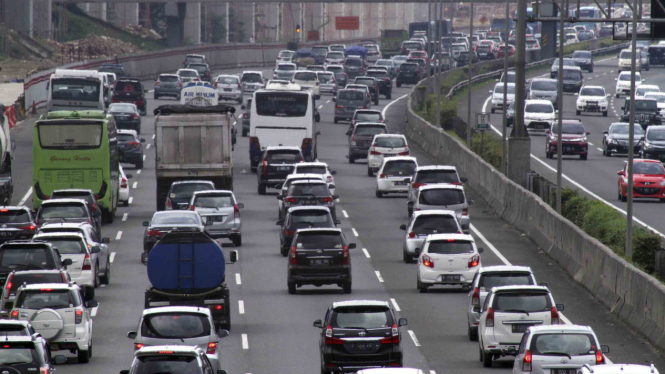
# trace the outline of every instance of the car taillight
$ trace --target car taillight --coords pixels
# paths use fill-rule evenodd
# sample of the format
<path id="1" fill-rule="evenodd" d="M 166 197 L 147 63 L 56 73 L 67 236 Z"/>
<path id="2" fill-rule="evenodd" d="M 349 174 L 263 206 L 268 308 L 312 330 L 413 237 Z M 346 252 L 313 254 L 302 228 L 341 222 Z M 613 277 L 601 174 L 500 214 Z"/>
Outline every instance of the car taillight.
<path id="1" fill-rule="evenodd" d="M 49 368 L 45 367 L 40 367 L 40 374 L 49 374 Z"/>
<path id="2" fill-rule="evenodd" d="M 428 255 L 423 255 L 422 259 L 423 263 L 423 265 L 427 267 L 434 268 L 434 263 L 431 257 L 427 256 Z"/>
<path id="3" fill-rule="evenodd" d="M 141 144 L 139 142 L 133 141 L 134 142 L 130 142 L 127 144 L 135 147 L 137 147 Z"/>
<path id="4" fill-rule="evenodd" d="M 212 343 L 208 343 L 207 349 L 206 353 L 209 354 L 215 354 L 217 346 L 217 343 L 211 342 Z"/>
<path id="5" fill-rule="evenodd" d="M 127 179 L 123 177 L 121 180 L 121 188 L 128 188 L 128 181 Z"/>
<path id="6" fill-rule="evenodd" d="M 235 204 L 234 207 L 234 219 L 240 219 L 240 213 L 238 204 Z"/>
<path id="7" fill-rule="evenodd" d="M 161 233 L 157 230 L 148 230 L 146 235 L 152 237 L 160 237 L 161 235 Z"/>
<path id="8" fill-rule="evenodd" d="M 380 179 L 384 179 L 386 177 L 385 173 L 381 173 L 379 176 Z"/>
<path id="9" fill-rule="evenodd" d="M 399 344 L 400 342 L 399 332 L 396 324 L 393 324 L 392 328 L 391 329 L 391 337 L 380 339 L 379 342 L 383 344 Z"/>
<path id="10" fill-rule="evenodd" d="M 528 350 L 526 350 L 524 355 L 522 371 L 531 371 L 532 369 L 532 355 L 530 351 Z"/>
<path id="11" fill-rule="evenodd" d="M 161 84 L 159 83 L 161 82 L 157 81 L 154 83 L 155 87 L 157 87 Z"/>
<path id="12" fill-rule="evenodd" d="M 398 153 L 398 155 L 403 156 L 407 156 L 411 153 L 410 152 L 409 150 L 404 151 L 406 152 L 402 152 Z"/>
<path id="13" fill-rule="evenodd" d="M 325 338 L 325 344 L 328 345 L 334 345 L 343 344 L 346 342 L 342 339 L 332 337 L 332 328 L 329 324 L 326 329 Z"/>
<path id="14" fill-rule="evenodd" d="M 9 298 L 9 297 L 11 294 L 13 284 L 12 283 L 13 278 L 13 274 L 10 274 L 6 282 L 6 286 L 5 287 L 7 291 L 8 292 L 4 295 L 4 298 Z"/>
<path id="15" fill-rule="evenodd" d="M 190 205 L 189 210 L 191 211 L 195 211 L 195 206 L 194 205 Z"/>
<path id="16" fill-rule="evenodd" d="M 411 231 L 410 233 L 409 231 L 408 237 L 411 238 L 415 238 L 416 236 L 415 232 Z"/>
<path id="17" fill-rule="evenodd" d="M 296 252 L 297 248 L 296 246 L 292 246 L 291 248 L 290 255 L 290 264 L 292 265 L 296 265 L 297 263 L 297 257 Z"/>
<path id="18" fill-rule="evenodd" d="M 267 176 L 267 160 L 264 159 L 263 162 L 263 175 L 266 176 Z"/>
<path id="19" fill-rule="evenodd" d="M 474 305 L 480 305 L 480 291 L 479 287 L 475 287 L 473 292 L 471 304 Z"/>
<path id="20" fill-rule="evenodd" d="M 559 324 L 560 318 L 559 320 L 559 315 L 557 310 L 556 307 L 552 307 L 551 310 L 551 323 L 552 325 L 556 325 Z"/>
<path id="21" fill-rule="evenodd" d="M 82 310 L 78 310 L 78 308 L 75 312 L 75 324 L 80 324 L 82 322 L 83 314 Z"/>
<path id="22" fill-rule="evenodd" d="M 182 87 L 182 83 L 180 82 L 177 83 L 178 88 L 181 88 Z"/>
<path id="23" fill-rule="evenodd" d="M 68 283 L 68 276 L 66 272 L 61 272 L 61 276 L 63 283 Z"/>
<path id="24" fill-rule="evenodd" d="M 344 109 L 344 107 L 340 105 L 336 105 L 335 108 L 336 109 Z"/>
<path id="25" fill-rule="evenodd" d="M 469 259 L 468 264 L 468 268 L 472 268 L 478 266 L 480 262 L 480 255 L 478 254 L 476 254 Z"/>
<path id="26" fill-rule="evenodd" d="M 138 350 L 144 347 L 144 345 L 145 344 L 138 343 L 134 344 L 135 351 L 136 350 Z"/>
<path id="27" fill-rule="evenodd" d="M 462 214 L 462 216 L 468 216 L 468 208 L 464 208 Z"/>
<path id="28" fill-rule="evenodd" d="M 376 148 L 372 148 L 370 152 L 371 155 L 380 155 L 382 154 L 374 149 Z"/>
<path id="29" fill-rule="evenodd" d="M 242 88 L 241 84 L 239 82 L 238 84 L 238 88 Z"/>
<path id="30" fill-rule="evenodd" d="M 36 226 L 35 224 L 31 224 L 27 226 L 22 226 L 18 228 L 21 230 L 36 231 Z"/>
<path id="31" fill-rule="evenodd" d="M 333 198 L 331 197 L 326 197 L 322 199 L 322 202 L 332 202 L 333 200 Z"/>
<path id="32" fill-rule="evenodd" d="M 494 312 L 492 308 L 489 308 L 487 312 L 486 321 L 486 327 L 494 327 Z"/>
<path id="33" fill-rule="evenodd" d="M 603 364 L 605 363 L 604 356 L 601 350 L 597 350 L 596 353 L 595 357 L 596 361 L 596 364 Z"/>
<path id="34" fill-rule="evenodd" d="M 19 314 L 18 310 L 15 310 L 11 312 L 11 319 L 16 319 L 17 321 Z"/>
<path id="35" fill-rule="evenodd" d="M 88 254 L 86 254 L 83 263 L 82 270 L 91 270 L 91 264 L 90 255 Z"/>
<path id="36" fill-rule="evenodd" d="M 296 203 L 297 201 L 297 199 L 295 198 L 288 197 L 284 199 L 285 202 L 290 203 Z"/>
<path id="37" fill-rule="evenodd" d="M 217 88 L 218 86 L 218 82 L 215 82 L 214 84 L 214 88 Z"/>
<path id="38" fill-rule="evenodd" d="M 421 187 L 426 185 L 426 183 L 421 183 L 416 182 L 412 183 L 412 189 L 417 189 Z"/>
<path id="39" fill-rule="evenodd" d="M 294 236 L 295 234 L 295 230 L 291 229 L 285 229 L 284 231 L 286 236 Z"/>

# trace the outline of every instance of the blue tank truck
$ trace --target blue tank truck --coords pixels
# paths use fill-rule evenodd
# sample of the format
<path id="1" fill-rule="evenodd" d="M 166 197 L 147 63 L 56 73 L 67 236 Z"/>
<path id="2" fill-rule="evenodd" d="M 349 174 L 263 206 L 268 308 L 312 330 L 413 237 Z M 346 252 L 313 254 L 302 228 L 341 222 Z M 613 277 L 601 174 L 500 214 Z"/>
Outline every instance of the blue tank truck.
<path id="1" fill-rule="evenodd" d="M 148 277 L 152 287 L 145 291 L 145 308 L 164 306 L 195 306 L 209 308 L 217 329 L 223 329 L 230 330 L 231 325 L 230 314 L 230 299 L 229 290 L 225 282 L 225 272 L 226 260 L 221 245 L 198 229 L 175 229 L 166 234 L 152 249 L 149 254 L 147 264 Z M 238 253 L 234 250 L 230 254 L 230 264 L 237 262 Z"/>

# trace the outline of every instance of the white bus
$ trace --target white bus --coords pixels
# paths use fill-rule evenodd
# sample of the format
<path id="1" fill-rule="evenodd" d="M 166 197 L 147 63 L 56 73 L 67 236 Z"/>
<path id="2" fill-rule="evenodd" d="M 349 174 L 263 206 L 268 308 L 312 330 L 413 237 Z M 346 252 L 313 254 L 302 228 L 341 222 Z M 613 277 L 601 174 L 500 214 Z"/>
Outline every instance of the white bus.
<path id="1" fill-rule="evenodd" d="M 263 89 L 253 93 L 253 100 L 250 116 L 250 144 L 249 151 L 252 171 L 255 171 L 264 150 L 269 146 L 295 146 L 300 147 L 306 161 L 313 161 L 317 159 L 317 138 L 320 133 L 316 129 L 316 124 L 320 119 L 314 98 L 310 91 L 285 90 L 267 90 Z"/>
<path id="2" fill-rule="evenodd" d="M 66 110 L 71 111 L 98 110 L 105 111 L 104 88 L 103 77 L 98 71 L 84 70 L 76 70 L 56 69 L 55 73 L 51 74 L 49 83 L 47 85 L 48 96 L 47 101 L 47 111 Z"/>

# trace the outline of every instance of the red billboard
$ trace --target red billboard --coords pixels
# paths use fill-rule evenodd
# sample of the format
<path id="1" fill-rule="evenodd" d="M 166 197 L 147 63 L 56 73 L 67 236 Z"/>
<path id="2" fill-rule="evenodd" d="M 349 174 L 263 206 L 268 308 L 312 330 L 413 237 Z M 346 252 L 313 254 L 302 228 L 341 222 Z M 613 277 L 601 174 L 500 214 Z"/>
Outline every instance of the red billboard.
<path id="1" fill-rule="evenodd" d="M 359 16 L 346 16 L 344 17 L 336 17 L 335 24 L 337 30 L 359 30 Z"/>

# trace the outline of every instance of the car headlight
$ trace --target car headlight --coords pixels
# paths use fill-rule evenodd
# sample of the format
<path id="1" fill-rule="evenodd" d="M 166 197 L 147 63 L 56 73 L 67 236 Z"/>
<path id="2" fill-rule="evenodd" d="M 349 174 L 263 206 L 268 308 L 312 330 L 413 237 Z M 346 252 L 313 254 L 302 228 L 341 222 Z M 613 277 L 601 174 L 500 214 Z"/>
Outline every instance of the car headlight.
<path id="1" fill-rule="evenodd" d="M 653 147 L 652 145 L 647 142 L 644 142 L 644 147 L 647 149 L 649 149 Z"/>
<path id="2" fill-rule="evenodd" d="M 573 142 L 586 142 L 586 137 L 582 138 L 569 139 L 568 141 Z"/>
<path id="3" fill-rule="evenodd" d="M 659 185 L 660 186 L 665 186 L 665 180 L 664 180 L 660 182 Z"/>
<path id="4" fill-rule="evenodd" d="M 618 141 L 615 139 L 608 139 L 608 143 L 611 144 L 618 144 Z"/>

